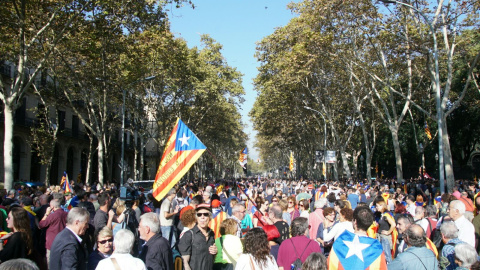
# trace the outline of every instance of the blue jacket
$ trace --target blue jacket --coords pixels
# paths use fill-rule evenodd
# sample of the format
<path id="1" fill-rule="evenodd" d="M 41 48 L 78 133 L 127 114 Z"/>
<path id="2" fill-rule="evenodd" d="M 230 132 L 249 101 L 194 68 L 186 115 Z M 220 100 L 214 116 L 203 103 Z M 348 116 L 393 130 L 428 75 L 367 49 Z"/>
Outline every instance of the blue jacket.
<path id="1" fill-rule="evenodd" d="M 438 261 L 432 251 L 425 247 L 410 247 L 398 255 L 397 258 L 387 265 L 388 269 L 389 270 L 424 270 L 438 269 Z"/>

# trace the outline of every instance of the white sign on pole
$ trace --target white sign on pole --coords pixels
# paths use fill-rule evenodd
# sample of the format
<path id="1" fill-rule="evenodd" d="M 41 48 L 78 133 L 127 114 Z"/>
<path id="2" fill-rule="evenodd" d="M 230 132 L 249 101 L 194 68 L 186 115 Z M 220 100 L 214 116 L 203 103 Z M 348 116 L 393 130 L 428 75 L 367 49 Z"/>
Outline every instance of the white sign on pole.
<path id="1" fill-rule="evenodd" d="M 336 163 L 337 159 L 336 161 L 336 151 L 326 151 L 326 162 L 329 163 Z"/>

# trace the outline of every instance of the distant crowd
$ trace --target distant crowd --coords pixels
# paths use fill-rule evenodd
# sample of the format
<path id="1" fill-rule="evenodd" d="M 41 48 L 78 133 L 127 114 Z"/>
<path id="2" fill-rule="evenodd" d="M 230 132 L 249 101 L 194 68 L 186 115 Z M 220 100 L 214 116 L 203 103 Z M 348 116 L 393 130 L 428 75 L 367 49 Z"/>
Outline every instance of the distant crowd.
<path id="1" fill-rule="evenodd" d="M 33 188 L 18 186 L 1 196 L 0 211 L 0 269 L 173 269 L 256 269 L 449 269 L 479 269 L 480 233 L 480 190 L 478 182 L 458 181 L 452 192 L 440 195 L 436 183 L 417 179 L 399 183 L 392 179 L 375 181 L 370 184 L 355 180 L 335 181 L 323 181 L 267 179 L 239 179 L 241 180 L 197 181 L 175 185 L 160 202 L 154 196 L 152 190 L 139 187 L 129 181 L 125 186 L 72 184 L 73 192 L 66 192 L 57 186 Z"/>

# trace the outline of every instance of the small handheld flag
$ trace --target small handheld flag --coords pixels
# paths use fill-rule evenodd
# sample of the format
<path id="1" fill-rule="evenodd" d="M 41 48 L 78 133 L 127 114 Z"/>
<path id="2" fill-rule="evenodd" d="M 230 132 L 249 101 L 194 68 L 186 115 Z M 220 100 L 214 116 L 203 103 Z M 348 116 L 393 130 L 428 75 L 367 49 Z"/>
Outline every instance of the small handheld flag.
<path id="1" fill-rule="evenodd" d="M 203 153 L 207 148 L 188 127 L 178 118 L 177 121 L 165 146 L 165 150 L 161 159 L 157 172 L 153 186 L 153 195 L 159 202 L 168 192 L 185 174 L 189 169 Z"/>
<path id="2" fill-rule="evenodd" d="M 72 193 L 72 190 L 69 182 L 68 175 L 65 170 L 61 180 L 61 185 L 63 182 L 62 188 L 65 192 L 69 192 Z"/>

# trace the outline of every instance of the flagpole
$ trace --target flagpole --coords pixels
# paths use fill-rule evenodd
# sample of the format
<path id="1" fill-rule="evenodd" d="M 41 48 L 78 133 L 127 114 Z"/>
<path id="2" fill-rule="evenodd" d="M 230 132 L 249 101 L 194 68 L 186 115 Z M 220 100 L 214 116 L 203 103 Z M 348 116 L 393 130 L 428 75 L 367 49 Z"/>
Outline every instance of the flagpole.
<path id="1" fill-rule="evenodd" d="M 264 215 L 261 211 L 257 206 L 255 202 L 245 193 L 241 187 L 237 184 L 238 189 L 245 195 L 250 202 L 252 202 L 252 203 L 262 215 Z"/>

